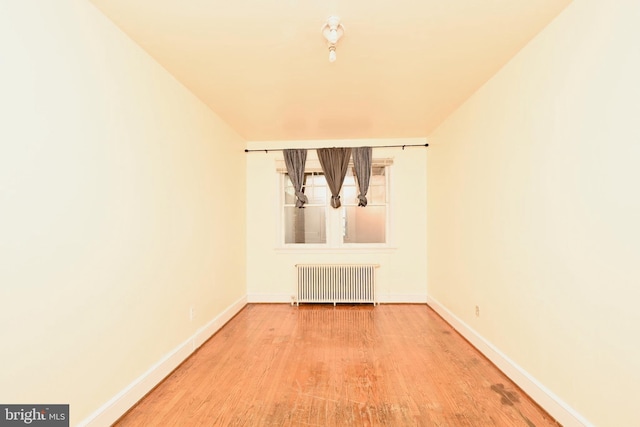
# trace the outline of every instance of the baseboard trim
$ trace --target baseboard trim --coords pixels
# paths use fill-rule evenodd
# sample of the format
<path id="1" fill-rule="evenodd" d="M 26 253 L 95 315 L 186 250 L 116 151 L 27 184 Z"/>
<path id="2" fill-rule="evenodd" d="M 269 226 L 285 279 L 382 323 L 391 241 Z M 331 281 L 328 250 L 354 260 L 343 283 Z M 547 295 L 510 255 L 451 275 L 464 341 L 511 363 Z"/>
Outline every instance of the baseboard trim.
<path id="1" fill-rule="evenodd" d="M 381 303 L 419 303 L 426 304 L 427 300 L 427 294 L 388 294 L 386 295 L 379 295 L 377 300 Z M 293 296 L 292 294 L 249 294 L 247 298 L 247 303 L 291 303 Z"/>
<path id="2" fill-rule="evenodd" d="M 241 310 L 247 303 L 247 297 L 245 296 L 238 300 L 204 326 L 199 329 L 189 338 L 161 359 L 119 393 L 78 424 L 80 426 L 102 427 L 111 425 L 123 415 L 176 368 L 188 357 Z"/>
<path id="3" fill-rule="evenodd" d="M 427 304 L 504 373 L 538 404 L 560 423 L 566 427 L 594 427 L 591 423 L 522 368 L 504 354 L 490 342 L 483 337 L 434 298 L 428 297 Z"/>

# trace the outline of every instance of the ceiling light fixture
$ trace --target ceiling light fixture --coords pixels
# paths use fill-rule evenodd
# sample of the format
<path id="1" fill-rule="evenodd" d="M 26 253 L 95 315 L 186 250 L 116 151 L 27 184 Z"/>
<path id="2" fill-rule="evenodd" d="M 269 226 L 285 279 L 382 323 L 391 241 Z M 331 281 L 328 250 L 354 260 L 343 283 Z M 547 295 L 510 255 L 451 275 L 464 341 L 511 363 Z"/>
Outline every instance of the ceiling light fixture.
<path id="1" fill-rule="evenodd" d="M 328 43 L 329 55 L 329 62 L 335 62 L 336 58 L 336 45 L 339 39 L 343 36 L 344 32 L 344 28 L 340 21 L 340 17 L 332 16 L 327 19 L 327 22 L 323 25 L 322 30 L 322 34 L 326 39 Z"/>

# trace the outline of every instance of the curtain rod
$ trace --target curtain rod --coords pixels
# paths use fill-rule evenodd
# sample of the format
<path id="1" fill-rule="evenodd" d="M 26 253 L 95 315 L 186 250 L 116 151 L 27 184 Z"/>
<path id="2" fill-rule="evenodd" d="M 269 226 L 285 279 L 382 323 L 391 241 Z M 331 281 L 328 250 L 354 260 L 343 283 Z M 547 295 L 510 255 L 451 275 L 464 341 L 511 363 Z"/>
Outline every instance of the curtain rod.
<path id="1" fill-rule="evenodd" d="M 413 144 L 395 145 L 373 146 L 371 148 L 402 148 L 403 150 L 407 147 L 427 147 L 430 145 L 426 143 L 427 144 Z M 245 153 L 254 152 L 262 152 L 267 153 L 270 151 L 284 151 L 284 149 L 244 149 Z M 316 150 L 320 148 L 305 148 L 308 150 Z M 331 147 L 334 148 L 354 148 L 352 147 Z"/>

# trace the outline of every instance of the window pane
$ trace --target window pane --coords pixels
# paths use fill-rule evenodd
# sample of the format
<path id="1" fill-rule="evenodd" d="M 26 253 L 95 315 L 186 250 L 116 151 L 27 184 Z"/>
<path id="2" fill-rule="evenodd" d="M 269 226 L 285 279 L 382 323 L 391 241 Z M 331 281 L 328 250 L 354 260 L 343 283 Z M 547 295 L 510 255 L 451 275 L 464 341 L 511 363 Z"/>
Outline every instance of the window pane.
<path id="1" fill-rule="evenodd" d="M 285 204 L 294 204 L 296 200 L 295 196 L 295 192 L 293 188 L 294 187 L 285 187 Z"/>
<path id="2" fill-rule="evenodd" d="M 326 243 L 325 220 L 325 207 L 315 206 L 308 206 L 302 209 L 294 207 L 284 207 L 285 221 L 285 243 Z"/>
<path id="3" fill-rule="evenodd" d="M 325 204 L 327 199 L 327 191 L 326 187 L 307 187 L 305 194 L 307 195 L 310 204 Z"/>
<path id="4" fill-rule="evenodd" d="M 306 185 L 311 186 L 326 186 L 326 180 L 324 176 L 325 175 L 320 175 L 316 173 L 312 174 L 305 174 L 306 181 Z"/>
<path id="5" fill-rule="evenodd" d="M 385 180 L 384 171 L 383 169 L 381 174 L 376 174 L 374 169 L 370 178 L 370 186 L 381 185 L 385 185 Z"/>
<path id="6" fill-rule="evenodd" d="M 350 186 L 344 186 L 342 190 L 342 194 L 341 199 L 344 204 L 356 204 L 358 203 L 357 196 L 357 191 L 356 187 Z"/>
<path id="7" fill-rule="evenodd" d="M 373 204 L 380 203 L 382 204 L 385 203 L 386 195 L 385 186 L 370 186 L 367 196 L 368 202 Z"/>
<path id="8" fill-rule="evenodd" d="M 315 187 L 315 192 L 314 196 L 318 203 L 326 204 L 329 199 L 330 194 L 325 181 L 325 186 L 321 187 Z"/>
<path id="9" fill-rule="evenodd" d="M 369 206 L 365 207 L 345 206 L 343 210 L 344 231 L 343 240 L 344 243 L 385 243 L 386 206 Z"/>

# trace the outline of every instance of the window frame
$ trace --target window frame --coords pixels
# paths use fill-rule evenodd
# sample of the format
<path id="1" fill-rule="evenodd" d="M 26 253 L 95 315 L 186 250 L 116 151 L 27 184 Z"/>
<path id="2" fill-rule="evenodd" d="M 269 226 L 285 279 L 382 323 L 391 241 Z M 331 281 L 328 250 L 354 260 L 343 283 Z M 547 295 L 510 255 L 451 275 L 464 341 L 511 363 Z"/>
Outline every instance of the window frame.
<path id="1" fill-rule="evenodd" d="M 396 249 L 394 243 L 394 236 L 392 228 L 393 208 L 393 193 L 392 189 L 393 161 L 389 158 L 372 160 L 373 167 L 385 167 L 385 173 L 385 243 L 344 243 L 342 232 L 338 231 L 342 229 L 342 219 L 345 206 L 353 206 L 352 202 L 346 204 L 342 197 L 343 189 L 341 189 L 341 196 L 342 206 L 338 209 L 332 208 L 328 199 L 325 205 L 325 227 L 326 243 L 285 243 L 285 208 L 291 204 L 285 206 L 285 188 L 287 180 L 287 172 L 283 162 L 278 162 L 277 168 L 278 182 L 278 223 L 276 241 L 276 250 L 283 252 L 316 252 L 321 253 L 329 251 L 334 252 L 339 251 L 356 252 L 385 252 Z M 323 173 L 318 161 L 312 159 L 307 161 L 304 173 Z M 349 171 L 353 169 L 353 162 L 349 162 Z"/>

